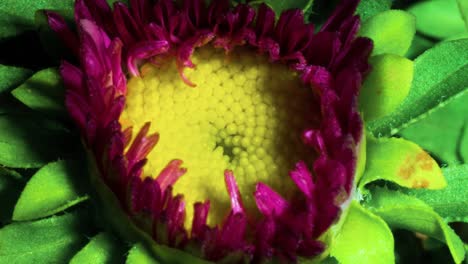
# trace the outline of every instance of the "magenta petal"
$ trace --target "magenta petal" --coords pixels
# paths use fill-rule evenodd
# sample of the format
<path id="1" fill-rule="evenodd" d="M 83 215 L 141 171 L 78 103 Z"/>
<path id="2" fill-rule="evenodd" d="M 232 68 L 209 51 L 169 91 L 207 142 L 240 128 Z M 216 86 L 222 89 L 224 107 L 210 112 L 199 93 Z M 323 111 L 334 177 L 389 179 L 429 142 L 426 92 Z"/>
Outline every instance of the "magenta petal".
<path id="1" fill-rule="evenodd" d="M 84 94 L 83 80 L 83 74 L 81 70 L 77 67 L 65 61 L 63 61 L 60 68 L 60 73 L 62 77 L 64 84 L 67 88 L 77 92 L 81 94 Z"/>
<path id="2" fill-rule="evenodd" d="M 166 52 L 169 48 L 169 43 L 166 41 L 144 41 L 137 44 L 130 49 L 127 59 L 127 66 L 132 75 L 136 76 L 140 75 L 137 67 L 137 60 L 142 59 L 146 59 Z"/>
<path id="3" fill-rule="evenodd" d="M 261 213 L 268 217 L 277 217 L 283 215 L 288 210 L 289 206 L 288 202 L 281 196 L 266 185 L 262 183 L 258 183 L 256 186 L 256 190 L 254 194 L 257 206 Z"/>
<path id="4" fill-rule="evenodd" d="M 162 191 L 165 191 L 168 186 L 172 186 L 182 175 L 186 173 L 186 169 L 185 168 L 181 168 L 182 162 L 181 160 L 173 160 L 168 163 L 168 164 L 160 173 L 156 180 L 159 184 L 161 188 Z"/>
<path id="5" fill-rule="evenodd" d="M 244 238 L 247 225 L 247 219 L 245 214 L 232 212 L 227 218 L 220 231 L 220 235 L 219 240 L 220 245 L 226 247 L 231 250 L 236 250 L 241 249 L 244 243 Z"/>
<path id="6" fill-rule="evenodd" d="M 236 213 L 243 213 L 244 211 L 243 207 L 240 193 L 237 185 L 232 171 L 226 170 L 225 173 L 225 184 L 231 199 L 231 207 L 233 212 Z"/>
<path id="7" fill-rule="evenodd" d="M 67 25 L 63 17 L 56 13 L 51 11 L 46 11 L 45 14 L 47 17 L 48 23 L 51 29 L 58 34 L 58 35 L 68 48 L 72 51 L 73 55 L 77 57 L 79 56 L 79 43 L 77 35 L 70 30 Z"/>
<path id="8" fill-rule="evenodd" d="M 194 204 L 194 216 L 192 224 L 192 229 L 191 234 L 193 238 L 200 239 L 204 239 L 205 233 L 206 232 L 208 228 L 207 223 L 207 219 L 210 207 L 210 201 L 205 201 L 204 203 L 200 203 L 200 202 Z"/>
<path id="9" fill-rule="evenodd" d="M 336 31 L 338 30 L 340 26 L 348 17 L 353 16 L 355 10 L 356 10 L 357 6 L 360 1 L 358 0 L 343 0 L 326 22 L 323 25 L 320 31 Z"/>
<path id="10" fill-rule="evenodd" d="M 296 169 L 292 171 L 289 172 L 290 176 L 299 189 L 300 189 L 308 199 L 312 198 L 312 194 L 315 186 L 314 185 L 313 181 L 312 176 L 305 163 L 305 162 L 301 161 L 296 164 Z"/>

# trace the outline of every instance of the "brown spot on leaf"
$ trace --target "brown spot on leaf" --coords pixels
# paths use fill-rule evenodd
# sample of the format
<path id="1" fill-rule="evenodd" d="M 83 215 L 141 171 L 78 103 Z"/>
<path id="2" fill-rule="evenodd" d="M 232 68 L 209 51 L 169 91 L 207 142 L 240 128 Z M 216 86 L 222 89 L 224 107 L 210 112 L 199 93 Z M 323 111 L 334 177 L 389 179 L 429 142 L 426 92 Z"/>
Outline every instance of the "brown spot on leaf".
<path id="1" fill-rule="evenodd" d="M 412 185 L 413 188 L 428 188 L 430 183 L 427 179 L 422 179 L 420 180 L 415 180 Z"/>
<path id="2" fill-rule="evenodd" d="M 398 172 L 398 175 L 402 178 L 406 180 L 407 180 L 414 174 L 415 170 L 414 162 L 412 162 L 411 157 L 412 156 L 408 156 L 405 160 L 403 164 L 401 166 Z"/>
<path id="3" fill-rule="evenodd" d="M 425 151 L 421 152 L 416 156 L 416 161 L 421 169 L 427 171 L 432 171 L 433 169 L 433 164 L 432 159 Z"/>

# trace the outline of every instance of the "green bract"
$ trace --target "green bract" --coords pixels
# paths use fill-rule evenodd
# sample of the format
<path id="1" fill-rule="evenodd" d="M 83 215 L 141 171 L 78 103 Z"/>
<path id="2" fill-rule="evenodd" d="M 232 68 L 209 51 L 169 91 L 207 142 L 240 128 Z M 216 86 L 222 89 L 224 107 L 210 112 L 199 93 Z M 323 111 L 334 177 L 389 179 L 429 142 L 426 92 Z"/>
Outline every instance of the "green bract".
<path id="1" fill-rule="evenodd" d="M 380 118 L 389 114 L 394 111 L 406 97 L 410 89 L 413 78 L 413 62 L 401 56 L 390 54 L 383 54 L 371 58 L 370 62 L 373 68 L 372 71 L 366 79 L 361 89 L 360 100 L 359 104 L 365 120 L 370 121 Z"/>
<path id="2" fill-rule="evenodd" d="M 411 44 L 415 31 L 415 20 L 413 16 L 406 12 L 398 10 L 390 10 L 377 14 L 365 22 L 363 24 L 360 31 L 360 35 L 368 37 L 372 39 L 374 43 L 374 47 L 372 55 L 376 55 L 390 53 L 402 56 L 406 54 Z"/>
<path id="3" fill-rule="evenodd" d="M 353 201 L 350 206 L 346 219 L 341 228 L 336 235 L 335 240 L 331 249 L 330 254 L 343 264 L 352 264 L 359 260 L 359 263 L 367 264 L 376 263 L 388 263 L 390 264 L 395 262 L 393 247 L 393 237 L 391 232 L 386 223 L 381 219 L 362 207 L 358 202 Z"/>

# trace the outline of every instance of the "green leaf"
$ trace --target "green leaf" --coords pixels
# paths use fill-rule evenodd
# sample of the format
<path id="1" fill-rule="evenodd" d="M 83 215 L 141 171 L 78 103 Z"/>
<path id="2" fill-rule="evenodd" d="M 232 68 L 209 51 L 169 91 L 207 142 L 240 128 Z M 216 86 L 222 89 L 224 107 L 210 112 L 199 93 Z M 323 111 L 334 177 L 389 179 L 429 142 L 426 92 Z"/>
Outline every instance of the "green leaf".
<path id="1" fill-rule="evenodd" d="M 407 194 L 414 196 L 423 201 L 430 206 L 441 216 L 447 221 L 452 222 L 458 221 L 468 222 L 468 190 L 465 185 L 468 181 L 468 164 L 464 164 L 464 165 L 448 167 L 443 169 L 443 173 L 448 183 L 448 187 L 440 190 L 409 190 Z"/>
<path id="2" fill-rule="evenodd" d="M 384 263 L 395 263 L 393 246 L 394 247 L 393 235 L 385 222 L 380 218 L 364 208 L 357 202 L 353 200 L 350 205 L 350 207 L 344 223 L 334 240 L 330 250 L 330 255 L 336 258 L 340 264 L 356 263 L 356 260 L 363 264 Z"/>
<path id="3" fill-rule="evenodd" d="M 379 13 L 389 10 L 391 7 L 393 0 L 361 0 L 359 4 L 356 13 L 361 16 L 360 17 L 363 22 L 367 20 L 373 16 Z"/>
<path id="4" fill-rule="evenodd" d="M 468 0 L 458 0 L 458 7 L 462 16 L 463 20 L 464 20 L 466 29 L 468 29 Z"/>
<path id="5" fill-rule="evenodd" d="M 458 9 L 456 0 L 433 0 L 431 1 L 425 1 L 415 4 L 408 9 L 408 11 L 416 16 L 416 27 L 419 32 L 435 38 L 442 39 L 465 32 L 466 30 L 463 20 Z"/>
<path id="6" fill-rule="evenodd" d="M 451 100 L 445 105 L 437 109 L 408 127 L 402 130 L 399 134 L 408 139 L 416 143 L 426 150 L 438 157 L 444 163 L 451 165 L 461 164 L 468 161 L 468 159 L 464 159 L 461 150 L 468 149 L 461 144 L 463 139 L 468 138 L 468 118 L 466 114 L 468 111 L 468 91 L 464 91 Z"/>
<path id="7" fill-rule="evenodd" d="M 359 105 L 366 121 L 371 121 L 387 115 L 394 111 L 406 97 L 410 89 L 413 78 L 413 62 L 403 57 L 392 54 L 383 54 L 371 58 L 370 62 L 372 66 L 372 71 L 366 79 L 361 90 L 359 101 Z"/>
<path id="8" fill-rule="evenodd" d="M 406 55 L 409 59 L 414 59 L 425 51 L 434 46 L 437 43 L 433 40 L 427 38 L 417 33 L 413 39 L 411 46 Z"/>
<path id="9" fill-rule="evenodd" d="M 34 14 L 37 9 L 62 9 L 73 10 L 73 0 L 43 0 L 39 1 L 21 0 L 2 0 L 0 3 L 0 39 L 1 39 L 18 35 L 25 31 L 35 29 L 34 22 Z"/>
<path id="10" fill-rule="evenodd" d="M 10 66 L 2 65 L 0 63 L 0 94 L 3 92 L 9 91 L 19 85 L 23 82 L 30 76 L 31 76 L 33 72 L 32 71 L 28 69 Z"/>
<path id="11" fill-rule="evenodd" d="M 31 112 L 31 110 L 23 104 L 20 102 L 10 94 L 9 93 L 5 93 L 5 94 L 0 95 L 0 114 L 4 114 L 25 113 Z"/>
<path id="12" fill-rule="evenodd" d="M 380 136 L 398 133 L 400 129 L 409 123 L 416 121 L 416 119 L 430 110 L 440 105 L 455 95 L 468 87 L 468 78 L 466 78 L 468 71 L 468 52 L 465 51 L 468 44 L 468 39 L 444 42 L 428 50 L 420 56 L 414 62 L 414 76 L 412 86 L 408 95 L 401 105 L 392 114 L 380 119 L 367 123 L 369 130 L 375 135 Z"/>
<path id="13" fill-rule="evenodd" d="M 53 68 L 49 68 L 38 72 L 17 88 L 11 93 L 20 101 L 32 109 L 46 113 L 55 116 L 68 116 L 64 105 L 65 89 L 63 86 L 60 75 L 57 69 Z"/>
<path id="14" fill-rule="evenodd" d="M 375 139 L 369 136 L 367 139 L 367 159 L 365 172 L 359 183 L 361 190 L 368 183 L 379 180 L 385 180 L 393 182 L 405 187 L 412 188 L 416 188 L 439 189 L 444 188 L 447 184 L 438 165 L 435 160 L 416 144 L 406 140 L 398 138 L 385 138 Z"/>
<path id="15" fill-rule="evenodd" d="M 121 263 L 124 256 L 124 247 L 123 243 L 117 240 L 114 236 L 109 233 L 102 232 L 91 239 L 89 243 L 82 249 L 71 259 L 70 264 L 74 264 L 91 263 L 95 264 L 114 263 Z M 138 262 L 141 263 L 150 263 L 148 262 Z"/>
<path id="16" fill-rule="evenodd" d="M 40 263 L 66 263 L 81 246 L 85 243 L 87 227 L 90 224 L 86 217 L 77 213 L 73 213 L 60 216 L 56 216 L 38 221 L 14 223 L 0 229 L 0 263 L 20 263 L 25 264 L 29 263 L 33 264 Z"/>
<path id="17" fill-rule="evenodd" d="M 1 203 L 0 218 L 0 227 L 3 223 L 11 221 L 12 217 L 13 210 L 16 203 L 24 186 L 24 183 L 21 176 L 17 172 L 0 167 L 0 199 Z"/>
<path id="18" fill-rule="evenodd" d="M 464 259 L 465 253 L 463 242 L 439 215 L 429 206 L 417 198 L 409 196 L 399 192 L 389 190 L 382 188 L 378 188 L 372 192 L 371 199 L 364 205 L 377 215 L 381 217 L 393 228 L 400 228 L 421 233 L 437 239 L 446 243 L 449 248 L 455 263 L 459 263 Z"/>
<path id="19" fill-rule="evenodd" d="M 155 260 L 151 254 L 144 246 L 140 244 L 136 244 L 129 252 L 129 254 L 126 261 L 126 264 L 137 264 L 141 263 L 154 264 L 158 264 L 159 262 Z"/>
<path id="20" fill-rule="evenodd" d="M 50 163 L 42 168 L 30 179 L 22 193 L 15 207 L 13 215 L 13 220 L 18 221 L 32 220 L 52 215 L 68 208 L 87 199 L 89 197 L 83 193 L 83 185 L 81 182 L 86 175 L 83 169 L 83 164 L 77 161 L 69 160 L 64 160 Z"/>
<path id="21" fill-rule="evenodd" d="M 410 14 L 400 10 L 390 10 L 377 14 L 365 22 L 363 24 L 360 30 L 359 35 L 371 38 L 374 43 L 374 47 L 372 55 L 376 55 L 388 53 L 404 56 L 411 45 L 412 40 L 415 34 L 415 18 Z"/>
<path id="22" fill-rule="evenodd" d="M 297 8 L 302 10 L 305 14 L 311 12 L 314 0 L 296 0 L 292 1 L 276 0 L 256 0 L 258 1 L 253 1 L 249 2 L 249 5 L 254 5 L 264 3 L 268 5 L 270 7 L 275 11 L 277 17 L 279 17 L 282 12 L 289 9 L 293 9 Z"/>
<path id="23" fill-rule="evenodd" d="M 77 144 L 68 132 L 56 123 L 46 119 L 31 115 L 18 115 L 9 114 L 5 115 L 0 115 L 0 164 L 12 168 L 38 168 L 53 160 L 65 156 L 76 148 Z"/>

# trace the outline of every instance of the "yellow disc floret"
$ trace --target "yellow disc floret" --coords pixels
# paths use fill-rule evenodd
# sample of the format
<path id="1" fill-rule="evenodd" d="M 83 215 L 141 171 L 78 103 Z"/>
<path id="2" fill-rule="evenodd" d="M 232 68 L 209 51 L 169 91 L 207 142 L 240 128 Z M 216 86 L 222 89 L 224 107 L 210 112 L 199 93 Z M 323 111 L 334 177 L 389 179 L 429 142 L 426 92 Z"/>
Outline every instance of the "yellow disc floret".
<path id="1" fill-rule="evenodd" d="M 288 198 L 292 195 L 293 183 L 288 177 L 288 173 L 300 159 L 309 162 L 313 159 L 313 153 L 304 147 L 301 141 L 301 133 L 312 120 L 313 114 L 313 98 L 310 88 L 305 87 L 295 73 L 283 65 L 270 63 L 267 58 L 245 49 L 233 50 L 228 56 L 221 50 L 210 47 L 204 47 L 196 50 L 191 60 L 197 65 L 194 69 L 185 69 L 184 73 L 197 87 L 190 87 L 181 80 L 174 60 L 166 61 L 160 65 L 146 64 L 141 68 L 141 77 L 134 77 L 129 81 L 126 105 L 121 121 L 124 126 L 132 126 L 137 130 L 147 122 L 151 122 L 152 131 L 160 133 L 160 139 L 154 150 L 148 155 L 148 163 L 144 169 L 144 175 L 155 177 L 173 159 L 183 160 L 183 167 L 187 168 L 187 173 L 176 182 L 173 192 L 183 194 L 187 207 L 186 227 L 191 224 L 193 212 L 193 202 L 211 200 L 211 206 L 208 224 L 213 225 L 219 223 L 230 208 L 230 200 L 224 182 L 224 172 L 227 168 L 233 171 L 241 193 L 244 205 L 249 212 L 255 213 L 253 194 L 256 182 L 264 182 Z"/>

